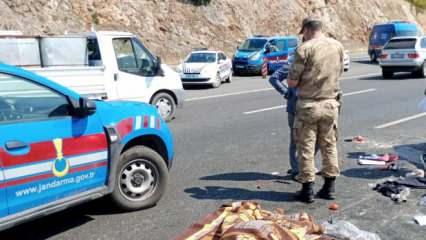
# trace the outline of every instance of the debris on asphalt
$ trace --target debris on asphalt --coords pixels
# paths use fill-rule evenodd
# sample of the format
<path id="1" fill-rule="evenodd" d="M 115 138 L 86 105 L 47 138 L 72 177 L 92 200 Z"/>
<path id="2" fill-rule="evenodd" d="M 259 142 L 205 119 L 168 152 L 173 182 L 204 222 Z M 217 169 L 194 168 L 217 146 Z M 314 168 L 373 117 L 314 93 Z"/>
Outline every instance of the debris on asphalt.
<path id="1" fill-rule="evenodd" d="M 419 202 L 419 206 L 426 206 L 426 194 L 425 194 L 420 198 Z"/>
<path id="2" fill-rule="evenodd" d="M 324 233 L 324 227 L 316 223 L 314 219 L 307 214 L 302 212 L 298 214 L 286 215 L 282 209 L 277 210 L 272 212 L 261 209 L 260 205 L 254 202 L 235 202 L 235 203 L 224 205 L 214 212 L 208 215 L 203 219 L 192 225 L 179 236 L 175 240 L 185 240 L 189 239 L 194 240 L 225 240 L 248 239 L 260 239 L 271 240 L 278 239 L 287 240 L 310 239 L 333 239 L 327 237 Z"/>
<path id="3" fill-rule="evenodd" d="M 418 106 L 421 111 L 426 112 L 426 97 L 424 98 L 419 102 Z"/>
<path id="4" fill-rule="evenodd" d="M 362 144 L 367 142 L 367 138 L 366 138 L 362 136 L 355 136 L 355 137 L 343 140 L 346 142 L 352 142 L 358 144 Z"/>
<path id="5" fill-rule="evenodd" d="M 422 178 L 425 177 L 424 171 L 420 169 L 417 169 L 413 171 L 406 174 L 405 177 L 407 178 L 414 177 L 418 177 Z"/>
<path id="6" fill-rule="evenodd" d="M 334 223 L 325 222 L 323 225 L 325 228 L 325 233 L 330 236 L 334 237 L 338 239 L 353 240 L 380 240 L 380 237 L 376 234 L 361 230 L 357 227 L 351 223 L 347 221 L 346 221 L 341 220 Z"/>
<path id="7" fill-rule="evenodd" d="M 414 219 L 417 224 L 421 226 L 426 226 L 426 215 L 417 215 L 419 216 L 415 216 Z"/>
<path id="8" fill-rule="evenodd" d="M 379 192 L 383 195 L 392 199 L 393 201 L 398 202 L 406 202 L 409 194 L 410 194 L 410 191 L 408 187 L 403 186 L 399 184 L 395 181 L 387 181 L 382 183 L 376 184 L 376 186 L 372 189 Z"/>
<path id="9" fill-rule="evenodd" d="M 280 172 L 272 172 L 271 175 L 276 176 L 280 175 Z"/>
<path id="10" fill-rule="evenodd" d="M 340 207 L 339 206 L 337 203 L 334 202 L 329 205 L 329 210 L 335 211 L 339 210 Z"/>

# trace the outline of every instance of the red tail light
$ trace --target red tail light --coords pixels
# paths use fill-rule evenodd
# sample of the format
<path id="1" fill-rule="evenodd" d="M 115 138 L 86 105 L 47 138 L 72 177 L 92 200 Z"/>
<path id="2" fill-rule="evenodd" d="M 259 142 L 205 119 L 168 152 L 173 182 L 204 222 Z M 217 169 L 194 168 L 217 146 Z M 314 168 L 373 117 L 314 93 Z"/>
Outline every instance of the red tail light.
<path id="1" fill-rule="evenodd" d="M 418 53 L 409 53 L 408 56 L 408 58 L 413 59 L 419 58 L 420 57 Z"/>
<path id="2" fill-rule="evenodd" d="M 388 56 L 388 54 L 381 54 L 380 57 L 380 59 L 386 59 Z"/>

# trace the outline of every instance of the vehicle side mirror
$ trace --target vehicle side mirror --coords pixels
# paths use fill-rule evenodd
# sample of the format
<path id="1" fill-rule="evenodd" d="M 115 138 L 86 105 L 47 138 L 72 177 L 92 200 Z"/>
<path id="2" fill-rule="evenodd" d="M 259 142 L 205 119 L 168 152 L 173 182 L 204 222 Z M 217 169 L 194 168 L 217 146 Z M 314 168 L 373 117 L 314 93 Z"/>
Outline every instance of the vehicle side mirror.
<path id="1" fill-rule="evenodd" d="M 83 118 L 92 115 L 96 112 L 96 103 L 92 100 L 85 98 L 80 98 L 78 102 L 78 106 L 76 107 L 74 107 L 74 114 L 76 117 Z"/>
<path id="2" fill-rule="evenodd" d="M 164 76 L 164 73 L 161 66 L 162 65 L 162 61 L 160 57 L 158 56 L 156 56 L 156 75 L 159 76 Z"/>
<path id="3" fill-rule="evenodd" d="M 239 50 L 239 45 L 237 45 L 236 49 Z"/>

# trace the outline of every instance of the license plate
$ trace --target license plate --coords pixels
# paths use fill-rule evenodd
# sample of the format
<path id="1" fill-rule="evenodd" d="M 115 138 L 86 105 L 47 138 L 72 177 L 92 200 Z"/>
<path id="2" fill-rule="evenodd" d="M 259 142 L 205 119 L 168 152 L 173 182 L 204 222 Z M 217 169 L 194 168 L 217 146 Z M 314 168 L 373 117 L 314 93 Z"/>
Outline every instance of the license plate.
<path id="1" fill-rule="evenodd" d="M 190 79 L 194 79 L 198 77 L 198 74 L 187 74 L 185 77 L 185 78 Z"/>
<path id="2" fill-rule="evenodd" d="M 391 54 L 391 58 L 394 59 L 400 59 L 404 58 L 404 54 L 401 54 L 397 53 L 395 54 Z"/>
<path id="3" fill-rule="evenodd" d="M 245 66 L 237 65 L 234 67 L 241 69 L 245 68 L 243 67 Z"/>

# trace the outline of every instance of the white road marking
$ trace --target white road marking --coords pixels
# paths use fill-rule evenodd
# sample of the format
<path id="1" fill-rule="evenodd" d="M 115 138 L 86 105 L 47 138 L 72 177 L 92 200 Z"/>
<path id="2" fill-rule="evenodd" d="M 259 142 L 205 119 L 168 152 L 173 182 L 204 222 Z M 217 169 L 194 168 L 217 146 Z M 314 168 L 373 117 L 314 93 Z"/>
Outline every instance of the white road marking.
<path id="1" fill-rule="evenodd" d="M 246 94 L 261 92 L 267 91 L 274 90 L 273 88 L 264 88 L 262 89 L 252 90 L 236 92 L 231 93 L 214 95 L 202 97 L 190 98 L 185 100 L 186 102 L 193 101 L 209 99 L 216 98 L 231 96 Z"/>
<path id="2" fill-rule="evenodd" d="M 365 93 L 372 92 L 376 91 L 376 89 L 372 88 L 370 89 L 369 89 L 358 91 L 348 93 L 344 93 L 343 96 L 349 96 L 361 94 Z"/>
<path id="3" fill-rule="evenodd" d="M 263 88 L 261 89 L 251 90 L 235 92 L 222 94 L 212 95 L 208 96 L 200 97 L 189 98 L 185 100 L 187 102 L 203 100 L 218 98 L 225 97 L 241 95 L 255 93 L 269 91 L 274 90 L 274 88 Z M 339 80 L 346 80 L 360 78 L 366 77 L 381 76 L 379 73 L 375 73 L 373 74 L 369 74 L 353 76 L 344 77 Z"/>
<path id="4" fill-rule="evenodd" d="M 285 108 L 288 105 L 278 105 L 280 106 L 276 106 L 268 108 L 261 109 L 245 112 L 243 113 L 246 115 L 262 112 L 267 111 L 279 109 Z"/>
<path id="5" fill-rule="evenodd" d="M 409 121 L 426 116 L 426 112 L 418 114 L 415 115 L 400 119 L 400 120 L 393 121 L 385 124 L 380 125 L 375 127 L 377 129 L 382 129 L 397 125 L 405 122 Z"/>
<path id="6" fill-rule="evenodd" d="M 266 108 L 249 111 L 243 113 L 243 114 L 248 115 L 262 112 L 274 110 L 284 108 L 287 106 L 285 105 L 281 105 L 277 106 Z M 343 96 L 349 96 L 361 94 L 365 93 L 372 92 L 376 91 L 376 89 L 372 88 L 370 89 L 369 89 L 358 91 L 346 93 L 343 94 Z"/>

